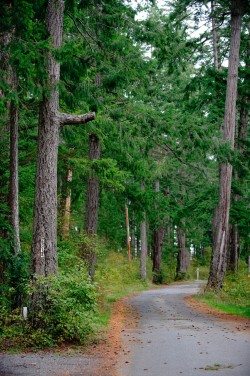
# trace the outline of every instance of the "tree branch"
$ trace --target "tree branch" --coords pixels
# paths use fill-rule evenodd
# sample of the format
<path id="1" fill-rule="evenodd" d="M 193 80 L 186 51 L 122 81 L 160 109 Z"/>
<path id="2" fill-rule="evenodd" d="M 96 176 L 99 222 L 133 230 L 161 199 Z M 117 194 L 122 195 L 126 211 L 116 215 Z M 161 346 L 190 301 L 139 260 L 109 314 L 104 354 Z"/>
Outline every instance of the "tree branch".
<path id="1" fill-rule="evenodd" d="M 89 112 L 89 113 L 78 115 L 75 114 L 59 113 L 60 125 L 62 126 L 67 125 L 80 124 L 84 124 L 95 119 L 95 112 Z"/>

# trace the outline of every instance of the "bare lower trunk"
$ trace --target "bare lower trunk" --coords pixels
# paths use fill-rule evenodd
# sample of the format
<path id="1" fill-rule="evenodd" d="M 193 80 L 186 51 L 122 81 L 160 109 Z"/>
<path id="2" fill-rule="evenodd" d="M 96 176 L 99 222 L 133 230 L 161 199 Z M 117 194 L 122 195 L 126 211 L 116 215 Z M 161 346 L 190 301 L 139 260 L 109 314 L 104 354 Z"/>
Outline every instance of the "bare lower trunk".
<path id="1" fill-rule="evenodd" d="M 70 224 L 71 204 L 71 188 L 70 184 L 72 181 L 72 170 L 69 168 L 67 171 L 67 185 L 66 189 L 67 193 L 65 201 L 64 213 L 63 218 L 62 231 L 62 235 L 63 239 L 66 239 L 69 235 L 70 228 Z"/>
<path id="2" fill-rule="evenodd" d="M 126 236 L 127 248 L 128 260 L 130 263 L 131 259 L 131 241 L 130 232 L 129 215 L 128 207 L 129 206 L 125 205 L 125 213 L 126 229 Z"/>
<path id="3" fill-rule="evenodd" d="M 98 215 L 99 203 L 99 180 L 97 176 L 91 172 L 88 181 L 87 193 L 86 216 L 86 232 L 89 234 L 96 234 L 97 232 Z M 92 133 L 89 137 L 89 157 L 91 161 L 96 160 L 100 158 L 100 142 L 98 136 Z"/>
<path id="4" fill-rule="evenodd" d="M 165 228 L 162 226 L 157 225 L 153 233 L 153 245 L 152 249 L 153 269 L 152 268 L 153 274 L 153 282 L 156 283 L 162 283 L 161 263 L 162 255 L 162 249 L 165 233 Z M 156 194 L 160 192 L 160 184 L 159 180 L 156 180 L 155 185 L 155 190 Z"/>
<path id="5" fill-rule="evenodd" d="M 19 185 L 18 162 L 18 108 L 16 104 L 12 101 L 10 104 L 10 110 L 9 114 L 10 128 L 10 185 L 9 198 L 11 213 L 11 222 L 13 234 L 13 247 L 15 255 L 19 254 L 21 250 L 20 240 L 19 217 Z"/>
<path id="6" fill-rule="evenodd" d="M 231 224 L 229 234 L 229 246 L 228 250 L 229 252 L 228 256 L 227 269 L 229 271 L 236 272 L 238 268 L 238 262 L 240 250 L 240 239 L 239 232 L 237 224 Z M 238 134 L 236 146 L 238 150 L 243 155 L 245 151 L 243 145 L 247 138 L 248 121 L 249 115 L 248 106 L 248 102 L 249 102 L 248 98 L 243 98 L 240 110 L 240 115 L 238 129 Z M 233 170 L 234 180 L 239 183 L 242 179 L 240 171 Z M 232 197 L 234 202 L 237 202 L 240 198 L 239 194 L 234 193 Z"/>
<path id="7" fill-rule="evenodd" d="M 214 215 L 213 226 L 213 251 L 207 288 L 220 289 L 222 286 L 226 267 L 229 221 L 229 216 L 232 174 L 232 167 L 230 163 L 226 162 L 220 165 L 220 188 L 219 203 Z M 224 123 L 223 128 L 223 140 L 230 144 L 232 150 L 234 146 L 236 111 L 237 83 L 238 75 L 239 55 L 240 39 L 241 17 L 241 8 L 242 2 L 239 0 L 232 0 L 231 27 L 231 38 L 227 86 Z"/>
<path id="8" fill-rule="evenodd" d="M 219 205 L 216 210 L 215 213 L 213 225 L 213 251 L 211 263 L 208 283 L 208 287 L 219 289 L 223 286 L 222 285 L 226 268 L 227 255 L 229 220 L 230 199 L 231 191 L 232 167 L 229 163 L 225 163 L 220 166 L 220 190 Z"/>
<path id="9" fill-rule="evenodd" d="M 153 282 L 156 283 L 162 283 L 161 267 L 162 249 L 165 232 L 164 228 L 162 227 L 161 227 L 154 230 L 153 237 Z"/>
<path id="10" fill-rule="evenodd" d="M 95 173 L 91 171 L 88 181 L 87 191 L 86 214 L 86 226 L 85 224 L 86 233 L 90 236 L 95 236 L 97 232 L 98 219 L 99 199 L 99 180 Z M 95 134 L 90 134 L 89 139 L 89 157 L 91 161 L 99 159 L 101 151 L 100 148 L 100 142 L 98 136 Z M 92 280 L 94 278 L 96 261 L 96 254 L 93 249 L 88 251 L 87 260 L 88 264 L 89 274 Z"/>
<path id="11" fill-rule="evenodd" d="M 238 267 L 239 249 L 239 238 L 238 229 L 237 225 L 233 224 L 231 226 L 230 224 L 229 237 L 229 245 L 228 243 L 229 251 L 227 265 L 227 270 L 229 271 L 236 272 Z"/>
<path id="12" fill-rule="evenodd" d="M 46 276 L 57 272 L 57 168 L 58 146 L 60 121 L 58 116 L 59 99 L 59 95 L 57 86 L 60 78 L 60 65 L 49 52 L 47 56 L 47 68 L 48 80 L 47 84 L 50 89 L 50 93 L 45 95 L 41 104 L 40 109 L 38 139 L 38 152 L 37 165 L 36 188 L 33 237 L 32 253 L 33 257 L 33 273 L 36 274 Z M 62 41 L 62 35 L 64 4 L 64 0 L 53 0 L 48 2 L 46 21 L 47 32 L 51 37 L 53 48 L 60 48 Z"/>
<path id="13" fill-rule="evenodd" d="M 131 252 L 133 257 L 137 257 L 137 242 L 136 231 L 136 227 L 133 225 L 132 224 L 131 231 Z M 134 221 L 133 222 L 134 224 Z"/>
<path id="14" fill-rule="evenodd" d="M 140 229 L 141 245 L 140 264 L 140 273 L 141 279 L 146 280 L 147 276 L 147 228 L 146 217 L 146 213 L 143 213 L 143 221 L 141 222 Z"/>
<path id="15" fill-rule="evenodd" d="M 190 255 L 186 247 L 186 238 L 185 231 L 179 227 L 177 229 L 178 253 L 177 258 L 176 279 L 180 279 L 184 278 L 187 272 L 190 262 Z"/>

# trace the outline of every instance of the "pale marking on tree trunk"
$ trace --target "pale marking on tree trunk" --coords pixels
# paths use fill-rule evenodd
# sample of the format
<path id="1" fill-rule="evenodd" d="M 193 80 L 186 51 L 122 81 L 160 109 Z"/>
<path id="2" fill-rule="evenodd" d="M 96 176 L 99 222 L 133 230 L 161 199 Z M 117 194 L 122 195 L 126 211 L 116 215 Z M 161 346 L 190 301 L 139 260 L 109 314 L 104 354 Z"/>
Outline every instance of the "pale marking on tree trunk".
<path id="1" fill-rule="evenodd" d="M 40 252 L 41 254 L 41 258 L 44 258 L 45 256 L 45 252 L 44 254 L 45 247 L 44 238 L 41 238 L 41 248 Z"/>

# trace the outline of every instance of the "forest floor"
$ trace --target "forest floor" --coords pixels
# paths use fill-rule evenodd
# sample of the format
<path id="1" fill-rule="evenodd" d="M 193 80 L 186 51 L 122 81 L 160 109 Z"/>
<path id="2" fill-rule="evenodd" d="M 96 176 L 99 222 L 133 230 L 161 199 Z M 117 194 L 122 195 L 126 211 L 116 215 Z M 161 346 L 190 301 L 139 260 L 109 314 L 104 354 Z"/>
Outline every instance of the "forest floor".
<path id="1" fill-rule="evenodd" d="M 215 375 L 223 375 L 242 376 L 249 375 L 250 365 L 248 350 L 250 335 L 250 320 L 244 319 L 221 313 L 193 299 L 191 295 L 198 292 L 200 285 L 196 283 L 179 283 L 159 289 L 150 290 L 129 298 L 125 298 L 115 303 L 106 339 L 88 349 L 61 349 L 55 352 L 49 351 L 42 351 L 35 353 L 9 354 L 0 354 L 0 376 L 7 376 L 98 376 L 162 376 L 168 374 L 175 376 L 182 374 L 186 376 Z"/>

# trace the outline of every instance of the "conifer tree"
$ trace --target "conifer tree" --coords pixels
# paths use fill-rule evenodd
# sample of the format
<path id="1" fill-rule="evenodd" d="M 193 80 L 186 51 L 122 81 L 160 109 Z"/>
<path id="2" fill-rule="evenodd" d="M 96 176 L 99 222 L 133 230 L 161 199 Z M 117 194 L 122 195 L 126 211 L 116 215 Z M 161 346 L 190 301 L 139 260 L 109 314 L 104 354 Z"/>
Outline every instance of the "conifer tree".
<path id="1" fill-rule="evenodd" d="M 34 214 L 34 222 L 32 252 L 33 264 L 33 273 L 45 276 L 57 273 L 57 163 L 59 136 L 60 127 L 67 124 L 82 124 L 94 119 L 95 114 L 91 113 L 82 115 L 72 115 L 59 112 L 59 91 L 58 87 L 60 79 L 60 64 L 55 58 L 51 48 L 46 52 L 45 61 L 46 71 L 47 77 L 43 97 L 40 108 L 38 138 L 37 174 L 36 177 L 36 190 Z M 52 48 L 57 50 L 62 46 L 63 30 L 64 4 L 64 0 L 49 0 L 46 13 L 46 31 L 52 43 Z"/>
<path id="2" fill-rule="evenodd" d="M 227 161 L 220 164 L 220 188 L 219 203 L 216 209 L 213 222 L 213 252 L 209 277 L 208 284 L 208 288 L 221 289 L 226 267 L 227 250 L 229 231 L 229 216 L 231 192 L 232 170 L 231 162 Z M 227 84 L 227 88 L 223 129 L 223 141 L 228 144 L 232 151 L 234 147 L 236 114 L 237 83 L 238 75 L 240 41 L 241 27 L 241 21 L 243 9 L 243 0 L 232 0 L 231 5 L 231 37 L 229 61 Z"/>

